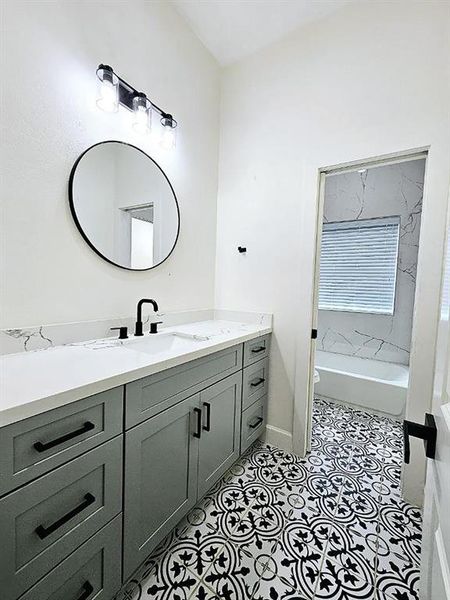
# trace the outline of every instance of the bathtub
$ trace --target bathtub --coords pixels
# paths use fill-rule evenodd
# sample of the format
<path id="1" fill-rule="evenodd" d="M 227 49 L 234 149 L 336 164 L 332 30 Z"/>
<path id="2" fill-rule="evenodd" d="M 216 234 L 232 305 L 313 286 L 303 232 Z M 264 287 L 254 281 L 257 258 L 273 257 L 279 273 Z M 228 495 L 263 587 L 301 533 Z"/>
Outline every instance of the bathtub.
<path id="1" fill-rule="evenodd" d="M 320 380 L 314 387 L 315 393 L 317 395 L 389 414 L 398 417 L 403 416 L 406 404 L 409 370 L 407 366 L 322 351 L 316 351 L 315 368 L 319 372 Z"/>

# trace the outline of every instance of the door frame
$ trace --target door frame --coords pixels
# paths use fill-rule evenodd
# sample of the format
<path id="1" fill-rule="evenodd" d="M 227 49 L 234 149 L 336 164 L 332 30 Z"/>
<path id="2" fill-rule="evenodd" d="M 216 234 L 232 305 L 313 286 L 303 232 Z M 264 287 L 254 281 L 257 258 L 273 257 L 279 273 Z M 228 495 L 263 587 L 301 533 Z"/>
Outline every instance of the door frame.
<path id="1" fill-rule="evenodd" d="M 436 344 L 436 353 L 432 408 L 431 412 L 435 416 L 437 428 L 437 446 L 435 460 L 428 460 L 424 499 L 420 580 L 420 599 L 425 600 L 433 600 L 434 586 L 442 586 L 441 591 L 447 600 L 450 600 L 450 577 L 449 526 L 445 511 L 447 507 L 446 500 L 450 495 L 450 482 L 446 468 L 449 462 L 450 454 L 448 443 L 450 428 L 450 403 L 443 403 L 443 397 L 449 398 L 450 381 L 449 364 L 450 334 L 449 326 L 450 252 L 450 213 L 447 217 L 445 246 L 446 256 L 442 270 L 439 323 Z M 450 190 L 449 188 L 448 204 L 450 208 Z"/>
<path id="2" fill-rule="evenodd" d="M 311 331 L 318 328 L 318 301 L 321 247 L 326 177 L 332 175 L 359 170 L 363 168 L 370 168 L 422 159 L 426 160 L 423 200 L 426 196 L 427 174 L 430 146 L 426 146 L 392 153 L 318 168 L 317 171 L 316 216 L 314 240 L 314 257 L 312 291 L 311 303 L 312 309 Z M 314 389 L 314 370 L 316 342 L 311 336 L 309 344 L 309 367 L 306 385 L 296 376 L 295 387 L 293 431 L 293 437 L 292 444 L 294 452 L 303 457 L 311 448 L 312 413 Z M 416 345 L 416 313 L 414 309 L 412 326 L 411 349 Z M 414 305 L 416 304 L 418 283 L 423 266 L 418 260 Z M 410 374 L 415 365 L 413 358 L 413 352 L 411 352 Z M 408 388 L 407 406 L 410 400 Z M 428 407 L 423 407 L 425 412 Z"/>

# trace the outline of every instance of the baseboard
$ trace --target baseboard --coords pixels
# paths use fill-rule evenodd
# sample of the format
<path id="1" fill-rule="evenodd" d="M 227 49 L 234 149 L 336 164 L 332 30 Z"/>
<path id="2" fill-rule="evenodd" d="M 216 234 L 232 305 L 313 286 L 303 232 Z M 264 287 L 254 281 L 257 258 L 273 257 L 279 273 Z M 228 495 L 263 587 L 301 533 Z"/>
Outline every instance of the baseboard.
<path id="1" fill-rule="evenodd" d="M 264 441 L 269 444 L 277 447 L 288 452 L 292 452 L 293 445 L 292 438 L 292 433 L 278 428 L 273 426 L 267 425 L 264 438 Z"/>

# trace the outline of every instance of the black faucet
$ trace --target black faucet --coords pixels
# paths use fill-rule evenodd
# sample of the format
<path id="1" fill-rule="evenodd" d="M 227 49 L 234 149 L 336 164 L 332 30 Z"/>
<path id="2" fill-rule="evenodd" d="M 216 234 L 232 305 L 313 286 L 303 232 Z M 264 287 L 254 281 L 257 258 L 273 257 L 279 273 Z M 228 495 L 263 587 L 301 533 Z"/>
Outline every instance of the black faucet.
<path id="1" fill-rule="evenodd" d="M 143 333 L 142 310 L 142 306 L 147 303 L 152 304 L 154 310 L 156 313 L 159 309 L 156 301 L 152 299 L 140 299 L 137 305 L 137 319 L 135 325 L 135 331 L 134 336 L 140 336 L 144 335 Z"/>

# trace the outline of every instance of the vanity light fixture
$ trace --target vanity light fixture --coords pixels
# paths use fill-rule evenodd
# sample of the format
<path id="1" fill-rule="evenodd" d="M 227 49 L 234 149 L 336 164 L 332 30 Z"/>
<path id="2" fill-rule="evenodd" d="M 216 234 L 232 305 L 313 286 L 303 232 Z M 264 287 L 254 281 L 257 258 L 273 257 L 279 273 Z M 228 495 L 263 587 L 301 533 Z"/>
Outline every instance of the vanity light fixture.
<path id="1" fill-rule="evenodd" d="M 132 123 L 133 129 L 139 133 L 145 134 L 149 132 L 151 128 L 152 111 L 158 113 L 161 117 L 160 121 L 162 128 L 160 143 L 163 148 L 170 149 L 174 147 L 176 143 L 176 132 L 177 122 L 170 113 L 167 113 L 154 103 L 149 100 L 145 93 L 138 91 L 132 86 L 116 74 L 110 65 L 100 64 L 97 69 L 97 76 L 99 80 L 99 88 L 97 100 L 98 107 L 107 112 L 117 112 L 119 105 L 121 105 L 133 112 L 133 119 Z"/>
<path id="2" fill-rule="evenodd" d="M 169 114 L 165 114 L 167 115 L 162 116 L 161 121 L 160 120 L 163 130 L 160 143 L 164 149 L 169 150 L 175 147 L 176 143 L 176 133 L 177 121 Z"/>
<path id="3" fill-rule="evenodd" d="M 102 110 L 106 112 L 117 112 L 119 103 L 119 83 L 118 78 L 114 73 L 111 67 L 107 65 L 98 65 L 97 74 L 99 80 L 97 100 L 97 106 Z"/>
<path id="4" fill-rule="evenodd" d="M 140 134 L 149 134 L 151 127 L 151 116 L 152 106 L 144 93 L 137 93 L 133 99 L 133 129 Z"/>

